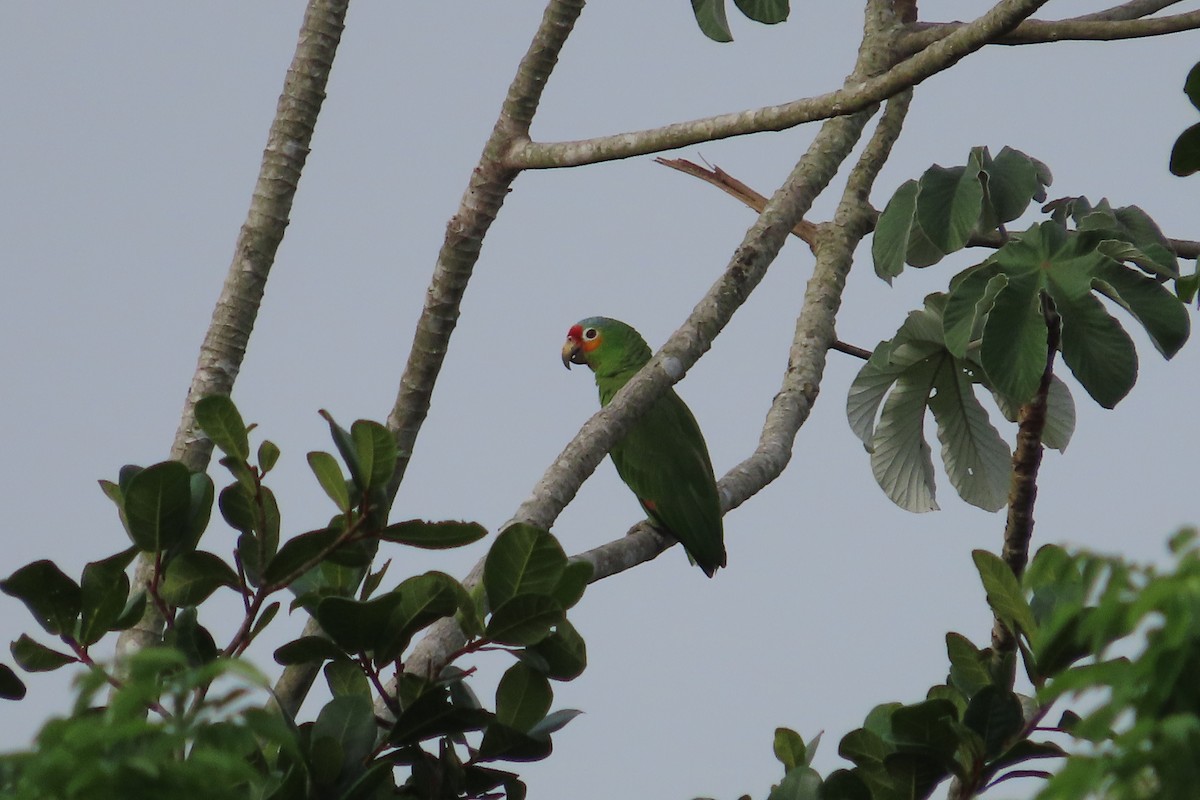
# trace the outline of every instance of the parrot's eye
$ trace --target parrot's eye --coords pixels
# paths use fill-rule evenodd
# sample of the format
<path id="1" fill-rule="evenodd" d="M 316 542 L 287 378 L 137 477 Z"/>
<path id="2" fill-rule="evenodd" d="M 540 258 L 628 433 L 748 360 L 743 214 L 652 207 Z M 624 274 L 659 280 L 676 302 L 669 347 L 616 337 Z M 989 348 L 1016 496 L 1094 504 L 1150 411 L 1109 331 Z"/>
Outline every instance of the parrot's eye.
<path id="1" fill-rule="evenodd" d="M 598 337 L 599 334 L 596 328 L 589 328 L 584 331 L 583 336 L 584 339 L 589 341 L 594 340 Z"/>

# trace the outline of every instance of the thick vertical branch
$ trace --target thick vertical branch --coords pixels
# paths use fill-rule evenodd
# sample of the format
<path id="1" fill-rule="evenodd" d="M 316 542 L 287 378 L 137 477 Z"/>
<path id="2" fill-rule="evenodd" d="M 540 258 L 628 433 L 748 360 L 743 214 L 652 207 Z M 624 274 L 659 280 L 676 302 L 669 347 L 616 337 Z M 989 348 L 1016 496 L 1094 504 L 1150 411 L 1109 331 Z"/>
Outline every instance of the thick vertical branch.
<path id="1" fill-rule="evenodd" d="M 542 95 L 562 49 L 584 6 L 584 0 L 550 0 L 526 53 L 520 63 L 491 134 L 472 173 L 458 210 L 448 223 L 392 411 L 386 425 L 395 437 L 399 456 L 388 490 L 389 501 L 395 498 L 430 406 L 432 394 L 459 316 L 461 303 L 480 253 L 484 237 L 498 213 L 519 171 L 503 165 L 503 154 L 516 142 L 528 140 L 530 127 Z M 275 698 L 284 711 L 294 716 L 315 679 L 319 664 L 289 665 L 275 685 Z M 305 626 L 305 635 L 319 635 L 321 629 L 312 619 Z"/>
<path id="2" fill-rule="evenodd" d="M 204 470 L 211 456 L 212 443 L 198 433 L 194 412 L 196 401 L 209 394 L 229 395 L 239 371 L 262 299 L 267 278 L 288 223 L 290 212 L 343 30 L 349 0 L 310 0 L 303 20 L 295 53 L 287 72 L 246 219 L 237 238 L 234 256 L 200 351 L 197 367 L 187 394 L 170 457 L 184 462 L 192 470 Z M 134 627 L 120 635 L 117 645 L 118 662 L 158 639 L 164 620 L 150 603 L 144 618 Z M 153 561 L 142 557 L 136 569 L 133 586 L 135 592 L 148 585 L 153 569 Z"/>
<path id="3" fill-rule="evenodd" d="M 1002 557 L 1019 580 L 1028 562 L 1029 549 L 1034 523 L 1033 513 L 1037 494 L 1037 479 L 1044 451 L 1042 437 L 1046 422 L 1047 400 L 1053 374 L 1054 364 L 1061 337 L 1061 321 L 1049 297 L 1043 296 L 1043 311 L 1048 330 L 1046 364 L 1037 392 L 1031 400 L 1020 408 L 1018 419 L 1019 427 L 1014 455 Z M 1016 644 L 1012 632 L 998 618 L 993 626 L 992 640 L 993 648 L 998 657 L 1014 651 Z"/>
<path id="4" fill-rule="evenodd" d="M 395 435 L 399 453 L 396 469 L 389 487 L 389 496 L 393 498 L 403 478 L 419 431 L 428 411 L 434 386 L 444 360 L 459 315 L 461 302 L 479 255 L 485 235 L 499 211 L 518 172 L 503 165 L 503 155 L 516 141 L 527 141 L 531 122 L 560 52 L 584 7 L 584 0 L 550 0 L 526 55 L 521 61 L 498 118 L 464 194 L 457 213 L 450 219 L 418 323 L 395 403 L 386 424 Z"/>

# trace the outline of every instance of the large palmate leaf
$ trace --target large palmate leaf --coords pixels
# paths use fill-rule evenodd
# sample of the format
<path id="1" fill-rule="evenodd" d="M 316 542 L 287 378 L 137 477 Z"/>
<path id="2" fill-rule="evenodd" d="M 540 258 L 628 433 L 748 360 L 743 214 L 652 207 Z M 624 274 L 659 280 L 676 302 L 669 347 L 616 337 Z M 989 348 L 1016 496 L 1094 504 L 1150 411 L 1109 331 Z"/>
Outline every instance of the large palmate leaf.
<path id="1" fill-rule="evenodd" d="M 924 428 L 926 408 L 932 411 L 937 426 L 942 458 L 950 481 L 964 501 L 993 512 L 1005 505 L 1011 453 L 974 394 L 978 366 L 949 352 L 942 340 L 942 313 L 945 297 L 937 294 L 928 296 L 923 310 L 911 313 L 892 341 L 881 343 L 853 381 L 846 405 L 851 426 L 871 454 L 872 470 L 882 490 L 898 505 L 915 513 L 937 509 L 932 458 Z"/>
<path id="2" fill-rule="evenodd" d="M 1045 165 L 1019 151 L 1006 147 L 993 159 L 986 146 L 971 149 L 967 165 L 949 168 L 933 165 L 917 181 L 909 180 L 900 186 L 879 217 L 872 243 L 872 254 L 877 275 L 887 281 L 900 274 L 906 264 L 916 267 L 926 267 L 937 263 L 947 255 L 963 248 L 974 234 L 991 232 L 1023 214 L 1031 201 L 1046 199 L 1045 187 L 1053 180 Z"/>
<path id="3" fill-rule="evenodd" d="M 1113 408 L 1131 389 L 1137 376 L 1137 357 L 1130 337 L 1095 294 L 1102 295 L 1129 312 L 1141 323 L 1157 349 L 1167 358 L 1173 357 L 1189 336 L 1189 320 L 1184 305 L 1155 278 L 1145 273 L 1144 261 L 1160 274 L 1171 268 L 1156 249 L 1149 220 L 1123 209 L 1080 210 L 1081 225 L 1099 225 L 1103 217 L 1124 225 L 1124 235 L 1141 240 L 1114 248 L 1115 227 L 1090 227 L 1082 231 L 1069 231 L 1058 221 L 1038 223 L 1003 246 L 988 260 L 957 277 L 945 305 L 945 344 L 956 357 L 978 360 L 991 387 L 1015 405 L 1028 401 L 1039 387 L 1046 360 L 1048 307 L 1061 318 L 1061 357 L 1091 396 L 1104 407 Z M 1121 251 L 1141 269 L 1128 267 L 1119 260 Z"/>

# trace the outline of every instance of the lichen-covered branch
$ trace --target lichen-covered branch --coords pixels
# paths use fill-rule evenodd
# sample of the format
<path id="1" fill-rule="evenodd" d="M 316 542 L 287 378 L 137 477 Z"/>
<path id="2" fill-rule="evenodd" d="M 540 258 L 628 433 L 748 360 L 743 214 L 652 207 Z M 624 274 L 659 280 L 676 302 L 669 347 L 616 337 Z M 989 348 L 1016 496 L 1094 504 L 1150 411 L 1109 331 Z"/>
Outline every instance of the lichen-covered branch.
<path id="1" fill-rule="evenodd" d="M 212 443 L 198 432 L 193 408 L 199 399 L 210 394 L 229 395 L 239 372 L 263 296 L 266 280 L 288 223 L 290 213 L 344 25 L 349 0 L 310 0 L 302 23 L 295 53 L 286 75 L 247 216 L 236 241 L 235 252 L 200 352 L 197 367 L 187 394 L 170 457 L 184 462 L 191 470 L 204 470 L 211 456 Z M 116 653 L 118 662 L 158 640 L 163 621 L 153 604 L 148 604 L 146 615 L 139 624 L 119 635 Z M 154 561 L 141 558 L 136 569 L 132 592 L 148 586 Z"/>
<path id="2" fill-rule="evenodd" d="M 883 72 L 848 83 L 839 90 L 774 106 L 769 106 L 668 125 L 657 128 L 575 141 L 551 143 L 515 142 L 505 162 L 513 168 L 540 169 L 575 166 L 661 152 L 702 142 L 765 131 L 779 131 L 804 123 L 857 112 L 880 102 L 946 69 L 976 50 L 1009 32 L 1043 5 L 1048 0 L 1003 0 L 976 20 L 958 27 L 907 60 Z"/>
<path id="3" fill-rule="evenodd" d="M 1059 41 L 1103 41 L 1160 36 L 1200 28 L 1200 10 L 1164 17 L 1121 19 L 1101 19 L 1027 20 L 1006 35 L 996 40 L 993 44 L 1010 45 L 1040 44 Z M 904 52 L 917 52 L 962 26 L 959 22 L 916 23 L 912 26 L 913 32 L 903 39 Z"/>
<path id="4" fill-rule="evenodd" d="M 394 403 L 386 424 L 395 437 L 399 456 L 388 490 L 389 501 L 395 497 L 413 452 L 417 436 L 429 410 L 433 390 L 459 316 L 461 302 L 479 256 L 486 233 L 499 211 L 518 172 L 501 163 L 502 155 L 514 140 L 527 139 L 529 128 L 558 57 L 584 6 L 584 0 L 550 0 L 526 53 L 519 64 L 491 134 L 469 180 L 458 210 L 449 220 Z M 295 714 L 317 674 L 320 665 L 298 664 L 287 667 L 275 685 L 275 697 L 282 710 Z M 316 621 L 308 620 L 303 635 L 320 635 L 321 631 Z"/>
<path id="5" fill-rule="evenodd" d="M 457 212 L 449 220 L 443 244 L 439 252 L 394 406 L 386 424 L 395 435 L 399 454 L 395 473 L 389 488 L 389 496 L 394 497 L 410 459 L 415 442 L 430 405 L 433 389 L 447 352 L 450 338 L 459 316 L 461 301 L 481 250 L 483 238 L 498 213 L 519 170 L 503 162 L 503 157 L 514 141 L 527 140 L 530 125 L 558 56 L 584 5 L 584 0 L 549 0 L 541 22 L 511 84 L 496 124 L 473 171 Z"/>

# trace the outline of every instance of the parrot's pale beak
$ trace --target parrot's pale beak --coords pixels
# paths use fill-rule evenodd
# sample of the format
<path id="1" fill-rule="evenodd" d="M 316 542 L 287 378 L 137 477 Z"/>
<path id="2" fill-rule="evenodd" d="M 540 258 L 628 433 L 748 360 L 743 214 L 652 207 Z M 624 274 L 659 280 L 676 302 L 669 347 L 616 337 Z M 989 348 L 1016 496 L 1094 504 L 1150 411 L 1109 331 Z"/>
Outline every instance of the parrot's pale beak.
<path id="1" fill-rule="evenodd" d="M 563 365 L 569 369 L 572 363 L 577 364 L 585 364 L 582 351 L 578 342 L 569 337 L 564 344 L 561 352 Z"/>

